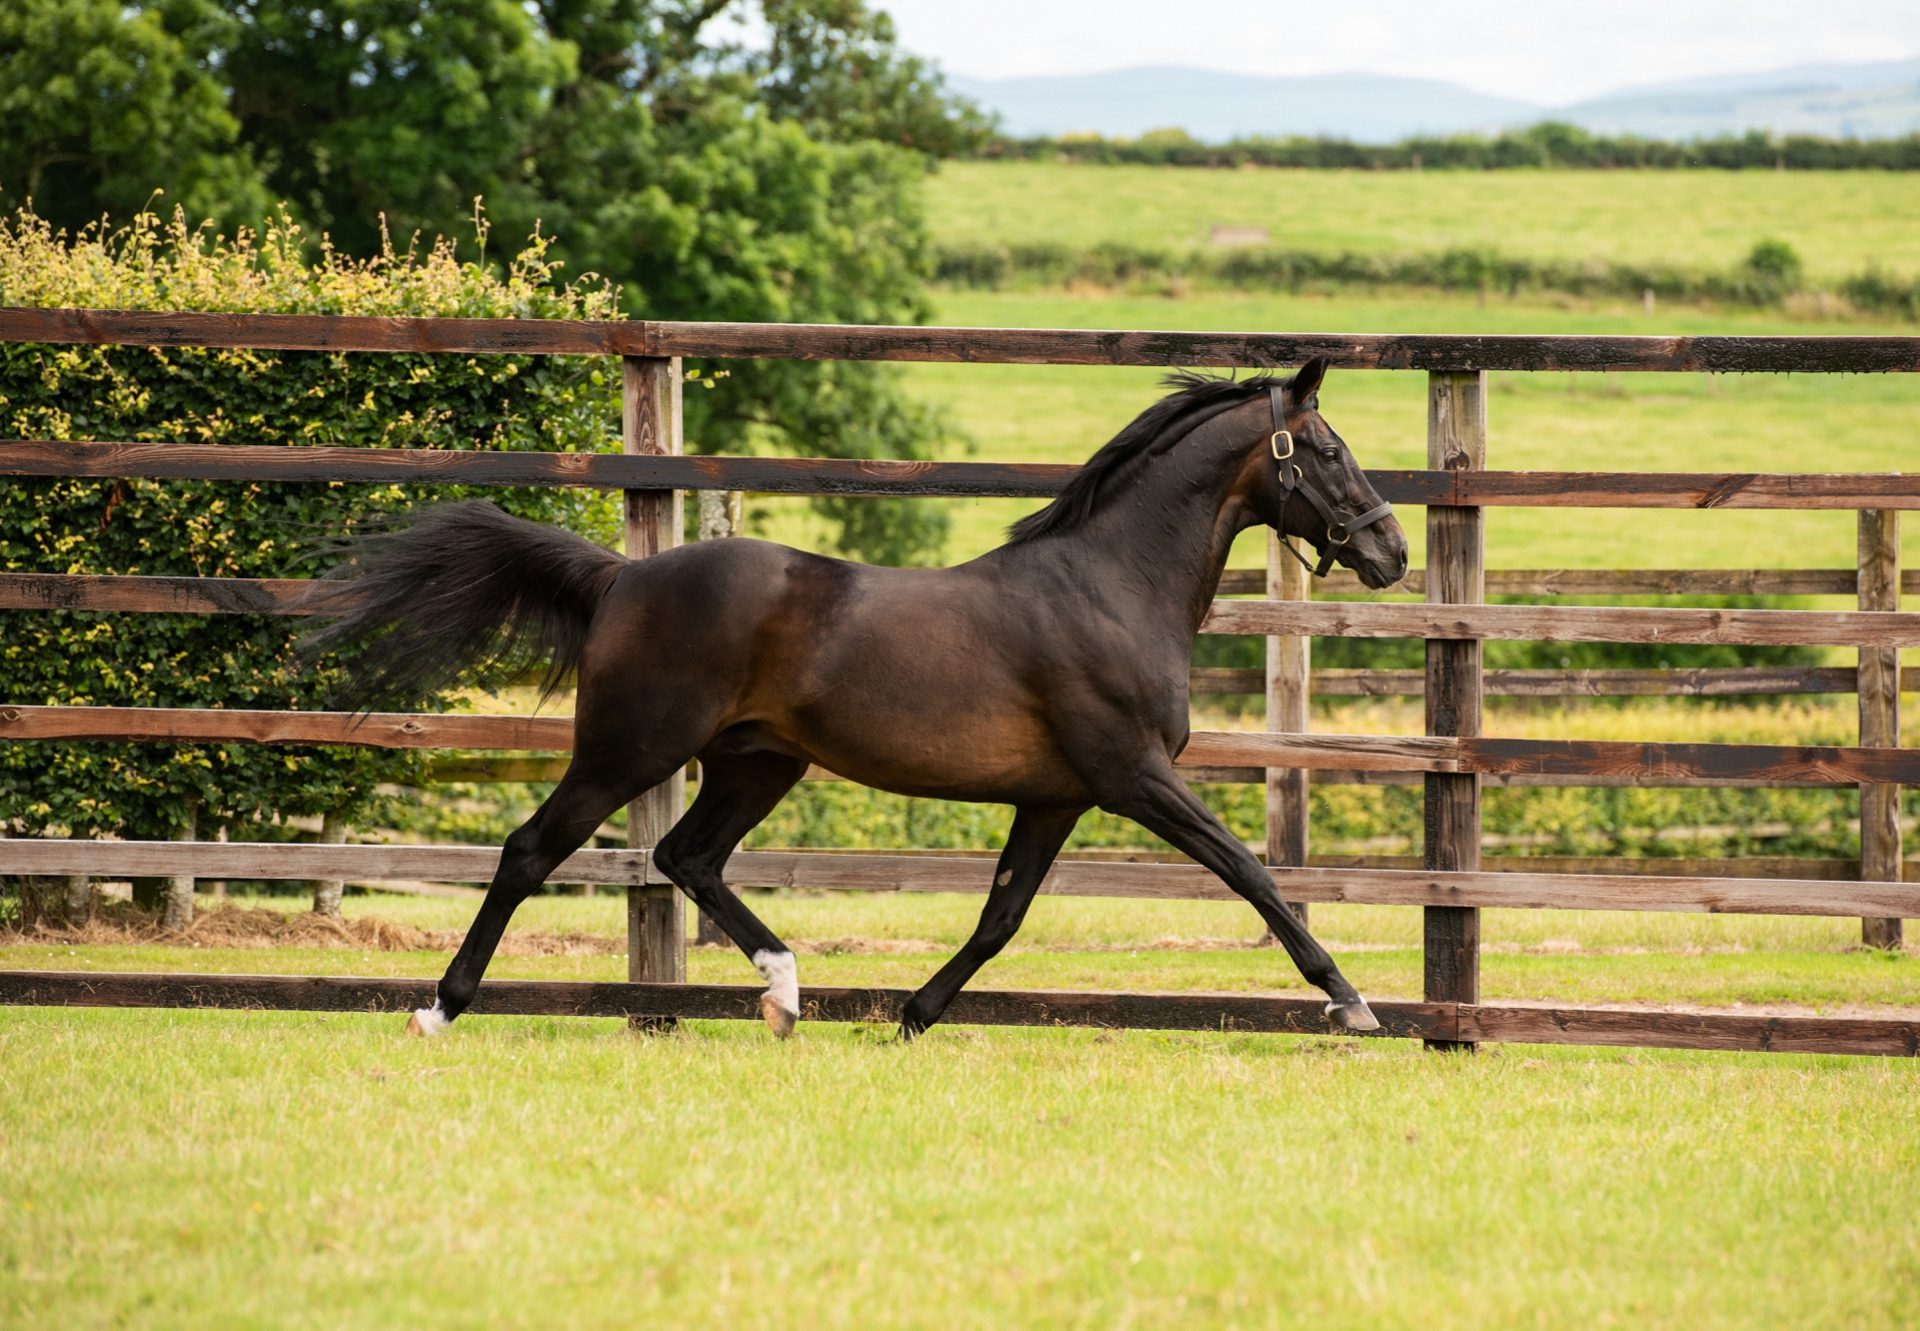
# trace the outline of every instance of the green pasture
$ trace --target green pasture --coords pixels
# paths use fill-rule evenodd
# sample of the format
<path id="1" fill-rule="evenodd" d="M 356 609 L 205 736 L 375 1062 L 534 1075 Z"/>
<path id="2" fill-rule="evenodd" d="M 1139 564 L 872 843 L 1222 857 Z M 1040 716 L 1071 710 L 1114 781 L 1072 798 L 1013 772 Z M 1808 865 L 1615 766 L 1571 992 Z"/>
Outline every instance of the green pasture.
<path id="1" fill-rule="evenodd" d="M 1501 1047 L 1449 1058 L 1400 1043 L 1230 1035 L 940 1028 L 911 1048 L 881 1029 L 807 1024 L 785 1045 L 753 1025 L 698 1021 L 669 1036 L 631 1036 L 617 1021 L 472 1017 L 431 1045 L 404 1040 L 396 1016 L 0 1009 L 0 1325 L 665 1325 L 1525 1327 L 1562 1324 L 1898 1327 L 1920 1306 L 1920 1080 L 1906 1061 Z M 1849 951 L 1852 922 L 1490 911 L 1485 985 L 1491 998 L 1910 1007 L 1920 1002 L 1920 962 Z M 1250 947 L 1252 914 L 1228 903 L 1041 899 L 1022 938 L 980 977 L 983 985 L 1303 992 L 1280 951 Z M 977 898 L 778 893 L 755 902 L 800 949 L 803 982 L 918 985 L 968 930 Z M 437 975 L 445 953 L 41 944 L 0 945 L 0 967 Z M 1316 925 L 1356 980 L 1378 996 L 1417 994 L 1417 911 L 1316 907 Z M 583 935 L 611 946 L 588 956 L 502 956 L 496 976 L 619 978 L 622 904 L 602 896 L 530 901 L 514 932 Z M 426 928 L 463 927 L 472 902 L 351 896 L 346 908 Z M 750 968 L 730 950 L 700 949 L 690 959 L 694 979 L 747 984 Z"/>
<path id="2" fill-rule="evenodd" d="M 1505 373 L 1489 376 L 1489 466 L 1510 469 L 1869 471 L 1906 469 L 1920 442 L 1920 376 Z M 1911 333 L 1908 325 L 1803 321 L 1777 315 L 1673 308 L 1649 323 L 1638 308 L 1567 301 L 1490 302 L 1420 296 L 1216 294 L 1192 297 L 937 292 L 935 318 L 952 325 L 1284 332 L 1750 334 Z M 1487 515 L 1489 567 L 1843 567 L 1853 563 L 1856 532 L 1851 512 L 1494 509 Z M 902 370 L 917 395 L 945 409 L 954 428 L 944 457 L 1077 464 L 1158 396 L 1159 371 L 1135 368 L 912 364 Z M 1322 395 L 1323 412 L 1367 466 L 1425 466 L 1426 377 L 1423 373 L 1334 371 Z M 994 547 L 1008 523 L 1037 506 L 1037 500 L 940 500 L 953 519 L 947 558 L 959 561 Z M 758 531 L 778 539 L 826 549 L 828 534 L 800 501 L 758 499 Z M 1247 535 L 1234 563 L 1250 567 L 1265 561 L 1258 533 Z M 1420 509 L 1403 515 L 1419 564 L 1425 537 Z M 1907 524 L 1908 558 L 1920 555 L 1920 524 Z"/>
<path id="3" fill-rule="evenodd" d="M 928 219 L 936 240 L 946 243 L 1049 243 L 1084 249 L 1107 240 L 1179 249 L 1205 248 L 1214 226 L 1264 228 L 1273 247 L 1375 253 L 1483 249 L 1535 259 L 1589 259 L 1730 269 L 1761 239 L 1785 239 L 1799 253 L 1811 278 L 1837 278 L 1874 266 L 1905 275 L 1920 271 L 1920 175 L 1894 172 L 1634 171 L 1531 170 L 1405 172 L 1181 169 L 1146 166 L 962 161 L 943 163 L 928 182 Z"/>

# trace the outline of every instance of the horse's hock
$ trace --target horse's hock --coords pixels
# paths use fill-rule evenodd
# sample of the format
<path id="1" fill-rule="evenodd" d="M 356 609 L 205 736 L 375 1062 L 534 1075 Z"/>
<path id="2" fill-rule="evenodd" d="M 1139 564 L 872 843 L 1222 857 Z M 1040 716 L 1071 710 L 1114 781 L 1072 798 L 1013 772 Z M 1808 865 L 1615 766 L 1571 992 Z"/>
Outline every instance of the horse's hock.
<path id="1" fill-rule="evenodd" d="M 1728 912 L 1861 917 L 1868 946 L 1900 947 L 1902 917 L 1920 914 L 1920 892 L 1904 881 L 1897 788 L 1920 780 L 1920 757 L 1899 748 L 1900 647 L 1920 645 L 1920 616 L 1899 609 L 1920 578 L 1898 569 L 1897 513 L 1920 505 L 1920 476 L 1488 471 L 1485 374 L 1489 371 L 1908 372 L 1920 371 L 1920 337 L 1711 338 L 1272 335 L 612 322 L 542 322 L 0 309 L 0 339 L 22 343 L 619 356 L 624 364 L 623 453 L 601 456 L 24 440 L 0 443 L 0 470 L 12 475 L 223 479 L 372 484 L 587 485 L 625 492 L 629 554 L 649 553 L 678 539 L 681 492 L 1042 497 L 1056 493 L 1074 467 L 681 456 L 678 356 L 1132 365 L 1267 366 L 1326 356 L 1334 366 L 1424 372 L 1429 376 L 1429 467 L 1368 474 L 1387 501 L 1427 506 L 1429 565 L 1402 583 L 1426 603 L 1314 602 L 1289 560 L 1226 576 L 1221 593 L 1266 599 L 1217 601 L 1205 631 L 1267 637 L 1267 671 L 1194 671 L 1193 691 L 1265 692 L 1267 732 L 1198 732 L 1180 759 L 1189 776 L 1267 784 L 1271 874 L 1287 900 L 1417 905 L 1426 911 L 1426 981 L 1421 1001 L 1375 1003 L 1385 1034 L 1454 1049 L 1492 1040 L 1915 1055 L 1920 1017 L 1825 1017 L 1491 1005 L 1478 1002 L 1478 911 L 1484 907 Z M 1859 786 L 1862 812 L 1858 862 L 1810 860 L 1728 875 L 1725 862 L 1480 860 L 1479 791 L 1486 784 Z M 1489 506 L 1853 510 L 1860 516 L 1857 567 L 1808 570 L 1485 571 L 1480 511 Z M 629 889 L 631 983 L 486 982 L 475 1010 L 616 1015 L 647 1025 L 690 1017 L 759 1017 L 756 988 L 684 984 L 684 910 L 648 853 L 683 807 L 684 791 L 668 782 L 634 806 L 634 849 L 576 853 L 554 877 Z M 162 739 L 558 752 L 571 745 L 566 719 L 28 706 L 0 698 L 0 738 L 15 741 Z M 1479 734 L 1484 696 L 1698 696 L 1856 692 L 1860 743 L 1850 747 L 1511 740 Z M 151 843 L 0 838 L 0 875 L 483 881 L 498 858 L 493 847 Z M 322 977 L 0 973 L 0 1002 L 402 1011 L 431 998 L 426 982 Z M 1325 1032 L 1317 1001 L 1242 996 L 985 992 L 961 993 L 954 1021 Z M 128 613 L 292 613 L 303 584 L 287 581 L 0 573 L 0 609 Z M 1858 667 L 1482 671 L 1479 645 L 1493 639 L 1844 646 L 1858 650 Z M 1335 868 L 1312 864 L 1306 832 L 1307 773 L 1316 781 L 1418 781 L 1426 786 L 1426 859 Z M 736 855 L 727 868 L 734 884 L 982 893 L 991 885 L 992 861 L 968 857 L 757 852 Z M 1227 890 L 1194 865 L 1064 861 L 1044 890 L 1081 895 L 1221 898 Z M 1425 695 L 1427 735 L 1404 737 L 1305 734 L 1306 700 L 1312 692 Z M 1554 596 L 1680 592 L 1856 596 L 1857 611 L 1710 610 L 1552 605 Z M 1306 643 L 1316 635 L 1424 637 L 1426 670 L 1310 671 Z M 904 995 L 884 990 L 803 989 L 807 1017 L 856 1021 L 898 1010 Z M 551 770 L 550 759 L 488 760 L 522 781 Z M 1483 606 L 1487 592 L 1538 597 L 1542 604 Z M 1333 575 L 1331 590 L 1359 592 L 1352 576 Z"/>

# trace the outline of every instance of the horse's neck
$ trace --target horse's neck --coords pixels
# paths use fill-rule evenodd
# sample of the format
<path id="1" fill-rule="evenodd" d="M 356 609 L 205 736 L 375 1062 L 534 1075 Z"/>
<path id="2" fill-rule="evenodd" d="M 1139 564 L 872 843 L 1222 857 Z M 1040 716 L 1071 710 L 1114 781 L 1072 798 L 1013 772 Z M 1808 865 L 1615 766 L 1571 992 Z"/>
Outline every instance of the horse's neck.
<path id="1" fill-rule="evenodd" d="M 1212 603 L 1235 538 L 1256 519 L 1235 493 L 1240 461 L 1230 452 L 1214 456 L 1220 467 L 1176 469 L 1171 458 L 1137 478 L 1127 491 L 1095 513 L 1081 532 L 1083 558 L 1111 562 L 1124 571 L 1116 585 L 1135 605 L 1132 612 L 1190 640 L 1196 634 Z"/>

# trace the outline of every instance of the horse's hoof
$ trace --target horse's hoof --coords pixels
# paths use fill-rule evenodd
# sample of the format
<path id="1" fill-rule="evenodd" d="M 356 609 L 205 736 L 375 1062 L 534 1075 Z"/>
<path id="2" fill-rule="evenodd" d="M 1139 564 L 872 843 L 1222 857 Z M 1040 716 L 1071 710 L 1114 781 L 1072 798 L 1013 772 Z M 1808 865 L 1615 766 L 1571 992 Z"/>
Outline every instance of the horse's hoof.
<path id="1" fill-rule="evenodd" d="M 762 950 L 753 955 L 752 960 L 757 970 L 769 986 L 760 999 L 762 1016 L 777 1037 L 786 1038 L 791 1034 L 799 1016 L 796 963 L 791 953 Z"/>
<path id="2" fill-rule="evenodd" d="M 1324 1013 L 1335 1027 L 1348 1032 L 1362 1033 L 1380 1030 L 1381 1025 L 1363 999 L 1357 998 L 1348 1004 L 1328 1003 Z"/>
<path id="3" fill-rule="evenodd" d="M 416 1010 L 410 1015 L 406 1029 L 407 1036 L 418 1038 L 430 1038 L 441 1033 L 450 1023 L 437 1003 L 433 1008 Z"/>
<path id="4" fill-rule="evenodd" d="M 783 1039 L 790 1037 L 798 1021 L 798 1014 L 787 1010 L 771 993 L 761 995 L 760 1004 L 762 1016 L 769 1028 L 776 1037 Z"/>

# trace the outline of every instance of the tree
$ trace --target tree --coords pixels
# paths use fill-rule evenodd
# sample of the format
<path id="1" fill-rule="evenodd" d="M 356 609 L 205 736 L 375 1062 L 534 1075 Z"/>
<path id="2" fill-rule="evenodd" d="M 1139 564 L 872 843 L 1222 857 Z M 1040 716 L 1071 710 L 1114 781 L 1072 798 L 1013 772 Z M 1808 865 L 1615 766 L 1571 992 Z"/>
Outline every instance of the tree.
<path id="1" fill-rule="evenodd" d="M 98 55 L 146 44 L 143 112 L 179 124 L 177 150 L 197 165 L 162 172 L 142 153 L 96 156 L 97 188 L 62 191 L 53 215 L 70 222 L 104 207 L 122 214 L 158 186 L 184 193 L 190 211 L 236 227 L 260 217 L 259 183 L 344 254 L 377 254 L 384 233 L 455 235 L 469 228 L 477 197 L 504 234 L 553 236 L 552 258 L 619 284 L 624 311 L 637 316 L 744 321 L 923 322 L 928 312 L 920 290 L 932 267 L 917 185 L 932 157 L 978 146 L 990 127 L 981 113 L 949 96 L 930 67 L 898 49 L 890 20 L 860 0 L 477 0 L 453 6 L 424 0 L 134 0 L 25 0 L 65 36 L 36 38 L 39 61 L 74 74 L 69 103 L 98 102 L 111 88 Z M 901 392 L 895 371 L 879 365 L 747 363 L 689 401 L 689 442 L 699 450 L 770 448 L 838 456 L 927 457 L 940 423 Z M 926 502 L 825 502 L 847 552 L 878 559 L 921 558 L 937 550 L 945 516 Z M 73 131 L 62 117 L 39 116 L 8 150 L 28 165 L 13 174 L 45 180 Z"/>
<path id="2" fill-rule="evenodd" d="M 251 153 L 238 144 L 239 122 L 227 108 L 227 89 L 208 68 L 210 11 L 197 0 L 169 0 L 132 10 L 114 0 L 10 0 L 0 7 L 0 117 L 7 129 L 0 137 L 0 188 L 20 201 L 32 198 L 44 218 L 74 228 L 110 213 L 128 219 L 160 189 L 195 214 L 260 219 L 269 201 Z"/>

